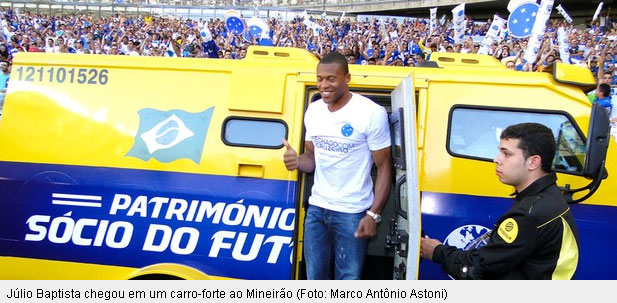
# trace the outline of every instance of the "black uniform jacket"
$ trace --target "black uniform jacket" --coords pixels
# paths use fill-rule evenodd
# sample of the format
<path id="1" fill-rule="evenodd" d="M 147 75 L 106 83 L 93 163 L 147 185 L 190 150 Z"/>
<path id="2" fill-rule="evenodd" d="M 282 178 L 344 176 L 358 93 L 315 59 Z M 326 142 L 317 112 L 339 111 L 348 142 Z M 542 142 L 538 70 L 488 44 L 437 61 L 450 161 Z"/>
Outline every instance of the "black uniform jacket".
<path id="1" fill-rule="evenodd" d="M 456 279 L 572 279 L 578 263 L 578 233 L 570 210 L 556 184 L 556 175 L 552 173 L 537 180 L 521 192 L 517 194 L 511 207 L 496 223 L 486 246 L 467 251 L 463 251 L 452 246 L 438 245 L 434 250 L 433 261 L 439 263 L 446 272 Z"/>

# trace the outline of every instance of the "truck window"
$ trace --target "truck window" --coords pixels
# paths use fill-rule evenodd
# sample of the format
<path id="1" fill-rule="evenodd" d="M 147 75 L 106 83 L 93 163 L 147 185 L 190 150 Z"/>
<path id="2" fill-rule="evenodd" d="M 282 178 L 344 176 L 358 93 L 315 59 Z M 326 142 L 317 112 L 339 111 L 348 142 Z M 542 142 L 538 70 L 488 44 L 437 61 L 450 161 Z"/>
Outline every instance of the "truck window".
<path id="1" fill-rule="evenodd" d="M 557 152 L 553 164 L 554 168 L 562 172 L 575 174 L 582 173 L 585 150 L 585 140 L 583 135 L 569 115 L 565 113 L 544 111 L 538 112 L 521 110 L 477 107 L 455 106 L 451 111 L 449 121 L 447 147 L 449 153 L 454 156 L 488 161 L 492 161 L 498 152 L 499 137 L 506 127 L 513 124 L 528 122 L 535 122 L 543 124 L 551 129 L 557 143 Z"/>
<path id="2" fill-rule="evenodd" d="M 229 117 L 224 122 L 222 135 L 222 139 L 225 145 L 246 147 L 265 148 L 277 149 L 283 147 L 281 140 L 287 137 L 287 126 L 284 121 L 273 119 L 264 119 L 245 117 Z"/>

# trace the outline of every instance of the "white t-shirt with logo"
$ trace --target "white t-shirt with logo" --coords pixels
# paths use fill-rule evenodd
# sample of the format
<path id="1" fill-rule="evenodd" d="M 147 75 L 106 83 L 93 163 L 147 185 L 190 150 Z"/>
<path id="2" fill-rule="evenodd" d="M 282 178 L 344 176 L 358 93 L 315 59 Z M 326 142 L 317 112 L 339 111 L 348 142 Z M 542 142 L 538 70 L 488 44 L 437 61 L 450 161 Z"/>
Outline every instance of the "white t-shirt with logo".
<path id="1" fill-rule="evenodd" d="M 314 146 L 315 162 L 315 168 L 314 183 L 308 204 L 344 213 L 358 213 L 368 209 L 372 205 L 374 196 L 372 179 L 370 174 L 373 162 L 371 151 L 379 150 L 391 146 L 388 118 L 385 109 L 367 98 L 357 94 L 352 94 L 350 101 L 342 108 L 334 112 L 329 111 L 327 105 L 321 99 L 310 104 L 305 115 L 306 141 L 312 141 Z"/>

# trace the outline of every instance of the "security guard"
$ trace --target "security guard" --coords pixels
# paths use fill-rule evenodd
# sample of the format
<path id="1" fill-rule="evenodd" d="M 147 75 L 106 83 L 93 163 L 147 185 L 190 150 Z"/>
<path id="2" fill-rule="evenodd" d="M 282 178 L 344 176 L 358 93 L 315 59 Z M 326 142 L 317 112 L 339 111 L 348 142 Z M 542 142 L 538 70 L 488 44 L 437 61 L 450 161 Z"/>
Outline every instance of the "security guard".
<path id="1" fill-rule="evenodd" d="M 523 123 L 508 127 L 501 133 L 498 156 L 493 160 L 496 164 L 496 173 L 502 183 L 512 185 L 516 191 L 513 206 L 496 222 L 494 230 L 484 235 L 488 240 L 487 245 L 466 251 L 442 244 L 437 240 L 426 237 L 421 240 L 421 256 L 440 264 L 445 272 L 457 279 L 571 279 L 576 271 L 578 260 L 577 230 L 571 211 L 556 184 L 556 175 L 550 171 L 556 148 L 554 136 L 551 130 L 541 124 L 533 123 Z"/>

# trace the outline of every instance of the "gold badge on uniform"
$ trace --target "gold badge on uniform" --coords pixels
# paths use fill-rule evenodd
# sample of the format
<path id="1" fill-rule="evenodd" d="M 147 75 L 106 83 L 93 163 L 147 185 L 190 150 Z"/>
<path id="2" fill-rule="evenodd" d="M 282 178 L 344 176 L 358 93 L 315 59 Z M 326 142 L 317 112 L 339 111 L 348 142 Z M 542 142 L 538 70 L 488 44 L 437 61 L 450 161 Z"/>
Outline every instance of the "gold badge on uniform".
<path id="1" fill-rule="evenodd" d="M 518 234 L 518 227 L 517 223 L 514 219 L 510 218 L 508 218 L 501 223 L 498 228 L 498 234 L 506 243 L 510 243 L 514 242 Z"/>

